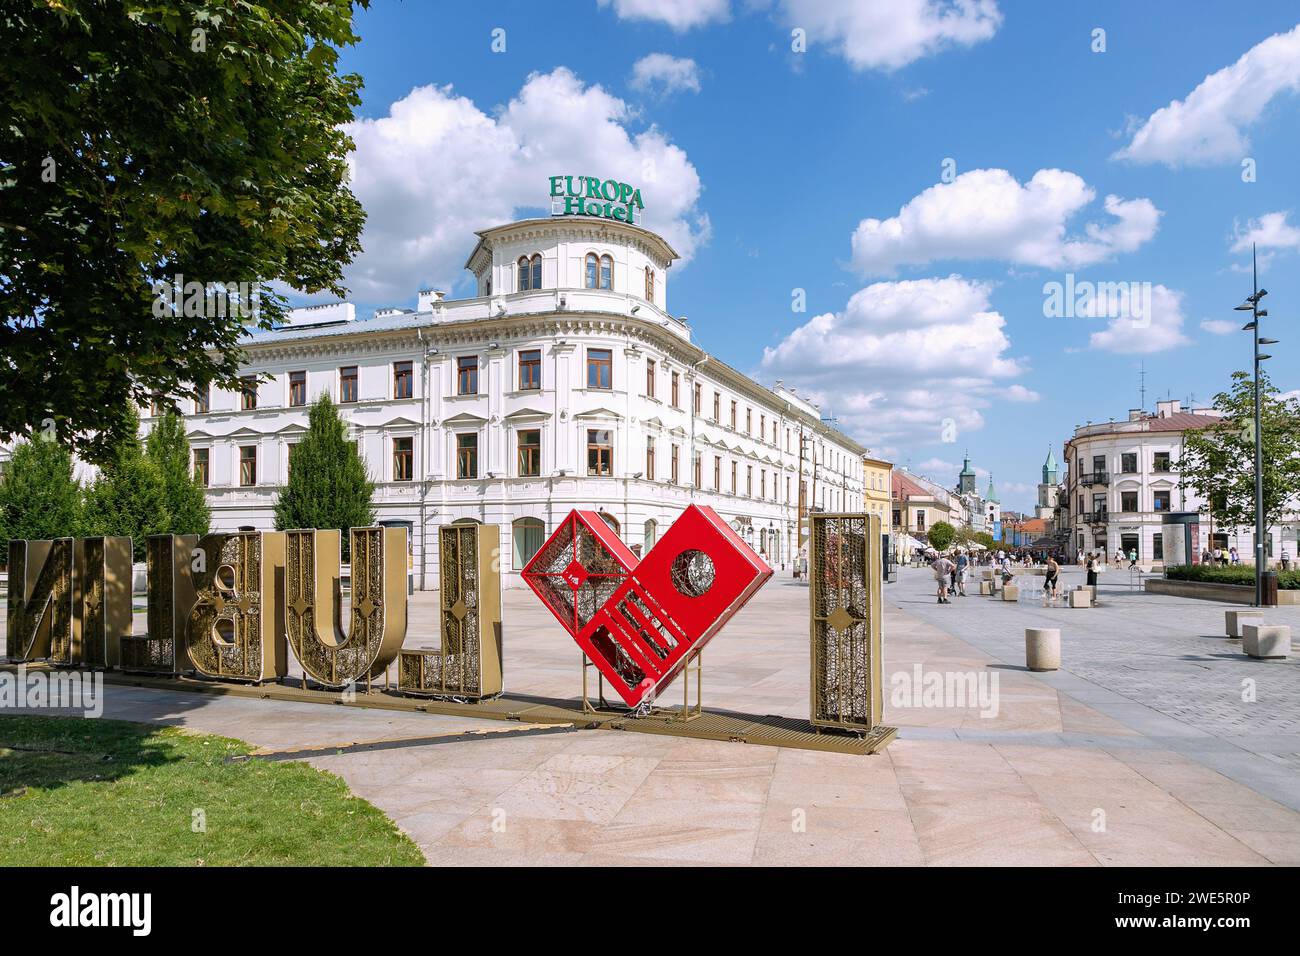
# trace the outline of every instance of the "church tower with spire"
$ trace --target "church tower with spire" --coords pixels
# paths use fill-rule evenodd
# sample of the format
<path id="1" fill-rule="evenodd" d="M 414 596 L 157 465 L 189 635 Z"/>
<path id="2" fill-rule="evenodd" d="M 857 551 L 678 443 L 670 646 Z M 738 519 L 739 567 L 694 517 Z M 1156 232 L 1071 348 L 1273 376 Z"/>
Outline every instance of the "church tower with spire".
<path id="1" fill-rule="evenodd" d="M 1042 467 L 1042 480 L 1038 486 L 1038 498 L 1036 508 L 1036 517 L 1051 522 L 1054 517 L 1060 489 L 1058 466 L 1053 451 L 1049 445 L 1047 457 Z"/>

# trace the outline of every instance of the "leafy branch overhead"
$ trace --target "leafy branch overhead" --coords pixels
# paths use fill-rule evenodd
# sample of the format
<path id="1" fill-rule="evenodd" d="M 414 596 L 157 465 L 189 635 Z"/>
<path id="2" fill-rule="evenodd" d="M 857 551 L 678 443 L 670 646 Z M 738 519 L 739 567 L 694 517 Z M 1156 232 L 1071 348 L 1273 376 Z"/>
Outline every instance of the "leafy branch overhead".
<path id="1" fill-rule="evenodd" d="M 63 2 L 7 4 L 0 27 L 0 212 L 0 440 L 30 435 L 51 422 L 59 438 L 91 460 L 108 460 L 122 424 L 104 425 L 104 410 L 157 396 L 194 396 L 211 386 L 235 388 L 245 324 L 268 325 L 285 315 L 285 300 L 267 285 L 343 295 L 342 270 L 359 250 L 364 212 L 347 185 L 350 139 L 343 130 L 359 102 L 360 77 L 336 73 L 338 49 L 356 42 L 351 15 L 366 0 L 284 0 L 272 3 Z M 175 283 L 177 276 L 206 290 L 213 284 L 243 284 L 261 295 L 255 319 L 201 300 L 202 309 L 158 309 L 157 283 Z"/>

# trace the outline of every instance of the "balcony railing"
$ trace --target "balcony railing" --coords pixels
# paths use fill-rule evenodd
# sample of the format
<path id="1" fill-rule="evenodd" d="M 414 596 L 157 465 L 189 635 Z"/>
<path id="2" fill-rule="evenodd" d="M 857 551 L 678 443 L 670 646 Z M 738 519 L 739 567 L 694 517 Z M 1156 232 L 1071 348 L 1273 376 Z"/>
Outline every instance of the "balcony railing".
<path id="1" fill-rule="evenodd" d="M 1083 522 L 1087 524 L 1105 524 L 1108 519 L 1108 511 L 1103 509 L 1098 511 L 1086 512 L 1081 515 Z"/>
<path id="2" fill-rule="evenodd" d="M 1081 484 L 1088 486 L 1099 485 L 1104 486 L 1108 485 L 1110 476 L 1107 472 L 1094 472 L 1081 475 Z"/>

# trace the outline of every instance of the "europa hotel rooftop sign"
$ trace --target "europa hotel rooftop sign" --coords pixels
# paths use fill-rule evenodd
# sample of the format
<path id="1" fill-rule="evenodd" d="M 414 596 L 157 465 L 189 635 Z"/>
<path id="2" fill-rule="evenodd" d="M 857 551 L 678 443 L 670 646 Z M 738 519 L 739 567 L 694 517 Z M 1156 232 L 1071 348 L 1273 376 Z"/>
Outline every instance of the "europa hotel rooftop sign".
<path id="1" fill-rule="evenodd" d="M 580 215 L 591 216 L 638 224 L 644 207 L 640 190 L 628 184 L 611 179 L 601 180 L 594 176 L 549 176 L 552 216 Z"/>

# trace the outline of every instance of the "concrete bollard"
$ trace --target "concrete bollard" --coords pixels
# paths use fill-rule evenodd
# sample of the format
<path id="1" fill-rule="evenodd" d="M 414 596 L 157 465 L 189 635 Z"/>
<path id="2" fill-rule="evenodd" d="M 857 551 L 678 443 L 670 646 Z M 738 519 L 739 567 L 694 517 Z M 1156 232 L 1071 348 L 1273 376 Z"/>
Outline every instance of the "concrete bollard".
<path id="1" fill-rule="evenodd" d="M 995 575 L 993 569 L 986 568 L 982 570 L 982 580 L 988 581 L 992 581 Z"/>
<path id="2" fill-rule="evenodd" d="M 1241 626 L 1244 653 L 1258 659 L 1286 659 L 1289 655 L 1291 644 L 1290 627 L 1285 625 L 1269 625 L 1261 623 L 1248 623 Z"/>
<path id="3" fill-rule="evenodd" d="M 1069 606 L 1072 608 L 1088 608 L 1092 606 L 1091 596 L 1088 589 L 1080 588 L 1069 593 Z"/>
<path id="4" fill-rule="evenodd" d="M 1013 584 L 1007 584 L 1002 589 L 1002 600 L 1012 602 L 1018 601 L 1019 593 L 1019 587 Z"/>
<path id="5" fill-rule="evenodd" d="M 1263 624 L 1263 611 L 1259 610 L 1233 610 L 1225 612 L 1225 634 L 1230 639 L 1235 639 L 1243 637 L 1241 627 L 1246 624 Z"/>
<path id="6" fill-rule="evenodd" d="M 1025 628 L 1026 666 L 1033 671 L 1041 671 L 1058 670 L 1060 666 L 1060 630 L 1056 628 Z"/>
<path id="7" fill-rule="evenodd" d="M 985 596 L 993 594 L 992 587 L 992 582 L 987 580 L 980 581 L 980 594 Z"/>

